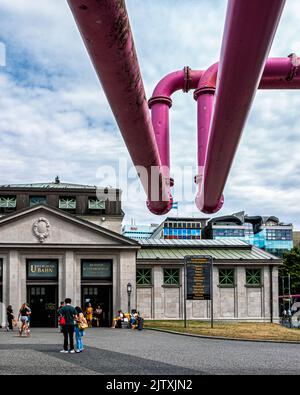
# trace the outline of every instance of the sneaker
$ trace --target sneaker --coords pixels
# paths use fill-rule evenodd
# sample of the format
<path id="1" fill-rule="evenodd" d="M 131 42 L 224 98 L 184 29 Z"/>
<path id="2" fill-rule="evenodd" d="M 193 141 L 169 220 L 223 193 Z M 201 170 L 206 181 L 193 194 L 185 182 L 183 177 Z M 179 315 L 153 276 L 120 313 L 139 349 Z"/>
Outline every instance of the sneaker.
<path id="1" fill-rule="evenodd" d="M 75 354 L 75 350 L 72 350 L 68 352 L 71 354 Z"/>
<path id="2" fill-rule="evenodd" d="M 76 353 L 81 353 L 81 350 L 75 350 Z"/>
<path id="3" fill-rule="evenodd" d="M 61 350 L 60 353 L 65 354 L 69 353 L 67 352 L 69 351 Z"/>

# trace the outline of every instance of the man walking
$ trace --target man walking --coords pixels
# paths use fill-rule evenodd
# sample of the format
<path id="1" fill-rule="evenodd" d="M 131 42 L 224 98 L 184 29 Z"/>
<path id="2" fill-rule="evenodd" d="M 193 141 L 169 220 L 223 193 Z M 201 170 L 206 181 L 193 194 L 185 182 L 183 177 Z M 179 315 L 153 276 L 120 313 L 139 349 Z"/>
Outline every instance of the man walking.
<path id="1" fill-rule="evenodd" d="M 62 307 L 59 312 L 60 316 L 64 318 L 63 332 L 64 336 L 64 349 L 60 352 L 63 353 L 68 353 L 75 354 L 74 345 L 75 320 L 77 317 L 77 313 L 75 309 L 71 304 L 72 303 L 71 299 L 67 298 L 66 300 L 65 298 L 65 306 Z M 68 343 L 70 343 L 70 348 L 68 348 Z"/>

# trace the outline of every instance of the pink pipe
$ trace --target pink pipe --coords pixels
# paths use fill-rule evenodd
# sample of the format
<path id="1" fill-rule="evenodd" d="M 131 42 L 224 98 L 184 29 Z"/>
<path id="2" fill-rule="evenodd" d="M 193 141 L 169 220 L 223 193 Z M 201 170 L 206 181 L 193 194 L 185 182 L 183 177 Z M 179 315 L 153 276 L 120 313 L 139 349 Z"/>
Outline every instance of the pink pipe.
<path id="1" fill-rule="evenodd" d="M 262 79 L 259 86 L 259 89 L 300 89 L 300 72 L 299 74 L 300 58 L 296 54 L 292 54 L 285 58 L 271 58 L 267 61 Z"/>
<path id="2" fill-rule="evenodd" d="M 67 0 L 76 21 L 89 54 L 93 63 L 132 159 L 135 167 L 145 167 L 148 177 L 140 177 L 148 198 L 148 208 L 155 214 L 166 214 L 172 207 L 172 199 L 170 191 L 170 184 L 168 169 L 162 167 L 148 108 L 143 84 L 128 16 L 124 1 L 116 0 Z M 152 168 L 156 169 L 160 182 L 152 183 L 150 177 L 154 172 Z"/>
<path id="3" fill-rule="evenodd" d="M 195 89 L 198 85 L 203 73 L 202 71 L 194 71 L 187 67 L 183 70 L 170 73 L 160 81 L 156 87 L 150 100 L 149 101 L 149 108 L 151 109 L 152 117 L 152 122 L 159 151 L 162 165 L 170 168 L 170 157 L 169 114 L 169 110 L 172 106 L 172 101 L 171 96 L 177 91 L 182 90 L 187 93 L 190 89 Z"/>
<path id="4" fill-rule="evenodd" d="M 225 185 L 244 126 L 262 76 L 267 57 L 285 4 L 285 0 L 253 0 L 249 1 L 239 0 L 229 0 L 225 25 L 218 76 L 215 106 L 211 123 L 203 181 L 200 192 L 196 198 L 196 206 L 205 213 L 212 213 L 221 208 L 223 201 L 223 192 Z"/>
<path id="5" fill-rule="evenodd" d="M 212 116 L 214 104 L 214 93 L 216 88 L 216 84 L 218 71 L 218 64 L 213 64 L 203 75 L 199 83 L 198 88 L 195 92 L 194 96 L 198 103 L 198 174 L 196 177 L 196 181 L 199 186 L 199 195 L 201 192 L 202 185 L 204 174 L 204 168 L 206 161 L 206 157 Z M 287 58 L 271 58 L 267 61 L 259 87 L 259 89 L 300 89 L 300 71 L 299 73 L 300 59 L 294 53 Z M 216 207 L 214 212 L 218 212 L 221 207 Z M 223 202 L 223 197 L 221 202 Z"/>
<path id="6" fill-rule="evenodd" d="M 209 138 L 209 130 L 214 104 L 214 97 L 216 88 L 216 84 L 218 69 L 218 63 L 214 63 L 206 72 L 204 72 L 196 90 L 195 89 L 194 96 L 195 100 L 197 100 L 198 104 L 198 173 L 195 179 L 198 186 L 202 185 L 204 174 L 204 170 L 205 166 L 207 149 Z"/>

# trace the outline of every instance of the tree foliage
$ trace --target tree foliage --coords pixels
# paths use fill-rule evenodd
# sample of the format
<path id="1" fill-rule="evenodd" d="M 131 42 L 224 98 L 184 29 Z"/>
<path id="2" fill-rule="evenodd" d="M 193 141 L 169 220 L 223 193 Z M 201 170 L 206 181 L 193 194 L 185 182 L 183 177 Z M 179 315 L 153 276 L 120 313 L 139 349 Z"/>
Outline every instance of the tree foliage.
<path id="1" fill-rule="evenodd" d="M 281 278 L 290 275 L 291 279 L 291 293 L 294 294 L 300 294 L 300 248 L 298 247 L 294 247 L 291 251 L 285 254 L 284 253 L 283 261 L 284 263 L 282 267 L 280 268 L 279 273 Z M 281 286 L 282 280 L 281 282 L 280 280 L 280 288 Z M 285 294 L 287 290 L 285 288 Z"/>

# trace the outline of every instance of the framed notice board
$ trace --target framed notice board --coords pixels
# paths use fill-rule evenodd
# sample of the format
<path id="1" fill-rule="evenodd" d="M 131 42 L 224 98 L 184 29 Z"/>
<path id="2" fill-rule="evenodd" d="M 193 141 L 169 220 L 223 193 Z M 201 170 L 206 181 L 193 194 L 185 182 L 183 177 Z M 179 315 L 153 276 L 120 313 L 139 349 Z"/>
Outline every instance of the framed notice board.
<path id="1" fill-rule="evenodd" d="M 186 274 L 186 300 L 210 300 L 211 298 L 212 269 L 212 258 L 208 256 L 185 256 Z"/>
<path id="2" fill-rule="evenodd" d="M 199 255 L 197 256 L 185 256 L 185 290 L 184 313 L 185 329 L 187 326 L 187 301 L 197 301 L 206 300 L 210 301 L 210 310 L 211 326 L 213 329 L 213 317 L 214 313 L 213 306 L 213 260 L 212 256 L 206 255 Z"/>

